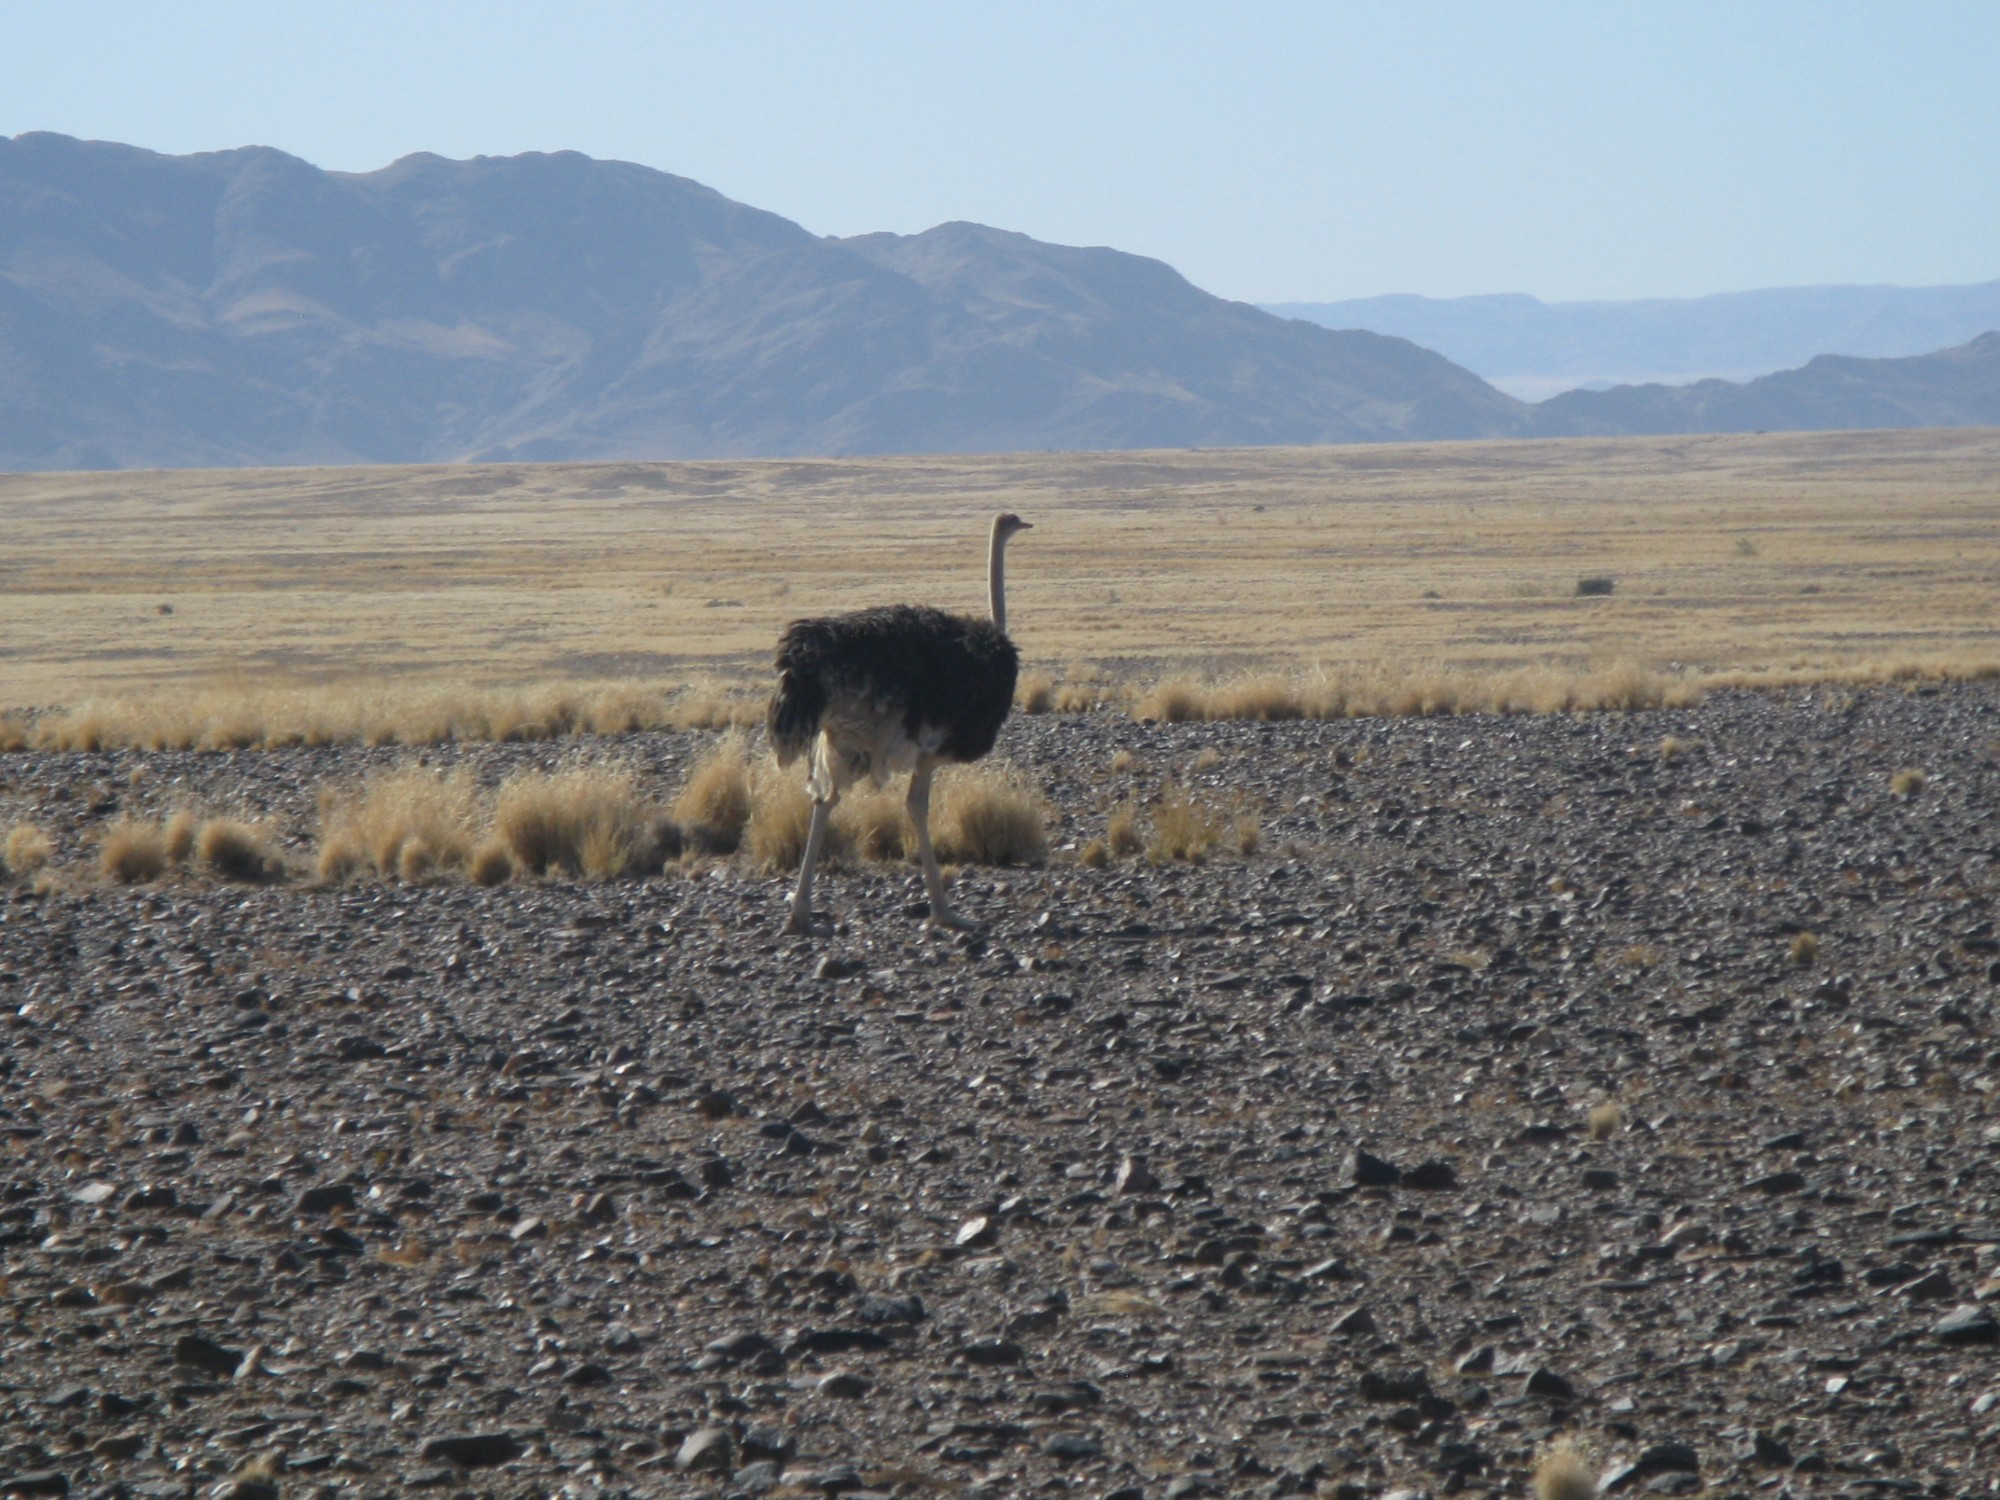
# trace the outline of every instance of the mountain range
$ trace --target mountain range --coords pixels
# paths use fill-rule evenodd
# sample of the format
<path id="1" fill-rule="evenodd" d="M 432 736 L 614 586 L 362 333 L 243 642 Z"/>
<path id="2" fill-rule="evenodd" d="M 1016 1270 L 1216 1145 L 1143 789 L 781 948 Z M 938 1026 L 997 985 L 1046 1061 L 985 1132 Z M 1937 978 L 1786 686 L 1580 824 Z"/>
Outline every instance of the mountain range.
<path id="1" fill-rule="evenodd" d="M 1359 329 L 1402 337 L 1444 354 L 1513 396 L 1534 402 L 1571 389 L 1647 383 L 1686 384 L 1709 378 L 1739 381 L 1797 367 L 1824 353 L 1869 358 L 1907 357 L 1961 344 L 2000 327 L 2000 280 L 1960 287 L 1812 286 L 1745 291 L 1694 298 L 1547 303 L 1519 293 L 1439 299 L 1405 294 L 1333 302 L 1264 304 L 1267 311 L 1337 329 Z"/>
<path id="2" fill-rule="evenodd" d="M 1922 360 L 1812 362 L 1790 384 L 1576 393 L 1531 407 L 1416 342 L 1371 331 L 1330 329 L 1206 294 L 1160 262 L 1110 249 L 1057 246 L 977 224 L 950 223 L 919 234 L 826 238 L 679 176 L 568 152 L 458 161 L 416 154 L 370 174 L 331 173 L 267 147 L 177 157 L 46 133 L 0 138 L 0 467 L 12 470 L 499 460 L 676 458 L 1300 444 L 1693 429 L 1688 422 L 1763 427 L 2000 422 L 2000 338 Z"/>

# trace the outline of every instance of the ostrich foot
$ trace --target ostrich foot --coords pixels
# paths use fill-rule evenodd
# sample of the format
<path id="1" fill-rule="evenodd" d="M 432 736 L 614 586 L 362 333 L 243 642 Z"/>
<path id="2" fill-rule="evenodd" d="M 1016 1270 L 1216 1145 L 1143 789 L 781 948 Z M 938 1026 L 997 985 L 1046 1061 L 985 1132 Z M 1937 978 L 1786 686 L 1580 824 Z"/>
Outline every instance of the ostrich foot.
<path id="1" fill-rule="evenodd" d="M 931 927 L 976 934 L 985 932 L 987 925 L 962 916 L 947 906 L 934 904 L 926 923 Z"/>
<path id="2" fill-rule="evenodd" d="M 793 910 L 781 930 L 784 936 L 815 938 L 831 937 L 834 925 L 829 921 L 816 923 L 809 914 Z"/>

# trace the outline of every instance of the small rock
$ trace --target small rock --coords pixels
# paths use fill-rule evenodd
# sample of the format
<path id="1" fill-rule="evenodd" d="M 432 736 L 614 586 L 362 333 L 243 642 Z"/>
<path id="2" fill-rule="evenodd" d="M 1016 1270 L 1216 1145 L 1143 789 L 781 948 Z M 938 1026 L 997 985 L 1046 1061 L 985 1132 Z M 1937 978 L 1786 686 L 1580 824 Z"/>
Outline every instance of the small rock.
<path id="1" fill-rule="evenodd" d="M 1402 1173 L 1401 1186 L 1421 1191 L 1447 1191 L 1458 1187 L 1457 1170 L 1451 1163 L 1436 1159 L 1428 1159 Z"/>
<path id="2" fill-rule="evenodd" d="M 687 1436 L 680 1446 L 673 1461 L 675 1468 L 683 1472 L 717 1471 L 727 1469 L 731 1462 L 732 1443 L 728 1431 L 720 1427 L 711 1426 L 698 1429 Z"/>
<path id="3" fill-rule="evenodd" d="M 1430 1393 L 1431 1387 L 1427 1376 L 1419 1369 L 1390 1371 L 1367 1371 L 1361 1375 L 1358 1385 L 1359 1393 L 1365 1401 L 1411 1403 L 1420 1396 Z"/>
<path id="4" fill-rule="evenodd" d="M 1575 1391 L 1572 1383 L 1565 1378 L 1543 1367 L 1538 1367 L 1528 1373 L 1523 1386 L 1523 1393 L 1531 1396 L 1563 1401 L 1574 1399 Z"/>
<path id="5" fill-rule="evenodd" d="M 1777 1196 L 1796 1193 L 1806 1188 L 1806 1180 L 1800 1172 L 1788 1170 L 1770 1174 L 1754 1179 L 1746 1184 L 1746 1189 L 1770 1196 Z"/>
<path id="6" fill-rule="evenodd" d="M 440 1435 L 426 1440 L 420 1450 L 420 1457 L 432 1462 L 447 1462 L 462 1468 L 488 1467 L 508 1463 L 520 1458 L 526 1451 L 524 1445 L 511 1434 L 503 1432 Z"/>
<path id="7" fill-rule="evenodd" d="M 897 1296 L 869 1293 L 860 1298 L 855 1307 L 856 1314 L 864 1324 L 915 1324 L 924 1321 L 927 1313 L 922 1299 L 915 1295 Z"/>
<path id="8" fill-rule="evenodd" d="M 87 1206 L 98 1206 L 106 1202 L 117 1193 L 116 1184 L 100 1181 L 87 1182 L 70 1193 L 72 1200 Z"/>
<path id="9" fill-rule="evenodd" d="M 173 1356 L 176 1363 L 221 1376 L 233 1376 L 243 1362 L 243 1352 L 222 1345 L 202 1335 L 188 1334 L 178 1339 L 174 1345 Z"/>
<path id="10" fill-rule="evenodd" d="M 1402 1172 L 1391 1163 L 1357 1147 L 1348 1155 L 1340 1177 L 1342 1181 L 1356 1187 L 1381 1186 L 1394 1186 L 1402 1179 Z"/>
<path id="11" fill-rule="evenodd" d="M 849 1372 L 835 1372 L 821 1378 L 815 1388 L 819 1395 L 837 1399 L 857 1399 L 866 1394 L 871 1387 L 870 1382 L 862 1376 Z"/>
<path id="12" fill-rule="evenodd" d="M 357 1201 L 355 1188 L 351 1184 L 339 1183 L 311 1187 L 302 1192 L 297 1201 L 297 1209 L 300 1214 L 308 1216 L 322 1216 L 336 1209 L 353 1210 Z"/>
<path id="13" fill-rule="evenodd" d="M 1151 1170 L 1144 1156 L 1128 1155 L 1122 1159 L 1114 1184 L 1116 1191 L 1123 1195 L 1138 1195 L 1157 1191 L 1161 1185 L 1159 1179 Z"/>
<path id="14" fill-rule="evenodd" d="M 989 1338 L 973 1341 L 961 1346 L 957 1353 L 969 1363 L 984 1366 L 1018 1365 L 1025 1360 L 1025 1350 L 1019 1344 L 1007 1339 Z"/>
<path id="15" fill-rule="evenodd" d="M 1332 1325 L 1332 1332 L 1345 1336 L 1373 1335 L 1378 1329 L 1378 1323 L 1366 1307 L 1356 1307 L 1341 1315 Z"/>
<path id="16" fill-rule="evenodd" d="M 1987 1308 L 1974 1304 L 1962 1304 L 1938 1321 L 1931 1330 L 1934 1337 L 1947 1345 L 1970 1345 L 2000 1342 L 2000 1324 Z"/>
<path id="17" fill-rule="evenodd" d="M 978 1216 L 964 1222 L 954 1236 L 954 1245 L 965 1248 L 986 1248 L 996 1243 L 998 1238 L 997 1228 L 990 1217 Z"/>
<path id="18" fill-rule="evenodd" d="M 1581 1185 L 1586 1191 L 1601 1192 L 1616 1190 L 1619 1182 L 1619 1174 L 1614 1170 L 1603 1168 L 1587 1168 L 1581 1174 Z"/>
<path id="19" fill-rule="evenodd" d="M 1049 1437 L 1043 1444 L 1043 1451 L 1052 1457 L 1070 1462 L 1085 1462 L 1102 1457 L 1104 1450 L 1102 1442 L 1095 1437 L 1085 1434 L 1058 1432 Z"/>
<path id="20" fill-rule="evenodd" d="M 70 1483 L 67 1475 L 59 1471 L 49 1470 L 22 1473 L 0 1479 L 0 1495 L 13 1496 L 63 1496 L 69 1493 Z"/>

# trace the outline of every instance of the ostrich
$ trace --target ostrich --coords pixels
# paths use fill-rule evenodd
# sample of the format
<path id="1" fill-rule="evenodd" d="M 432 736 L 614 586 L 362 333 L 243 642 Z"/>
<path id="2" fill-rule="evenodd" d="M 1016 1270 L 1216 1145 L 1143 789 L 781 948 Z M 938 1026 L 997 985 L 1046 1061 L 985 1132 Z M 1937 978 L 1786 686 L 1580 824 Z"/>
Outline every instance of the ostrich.
<path id="1" fill-rule="evenodd" d="M 793 621 L 782 634 L 774 659 L 779 679 L 766 717 L 770 740 L 781 768 L 810 750 L 811 824 L 785 932 L 811 935 L 813 876 L 833 806 L 846 786 L 864 777 L 877 785 L 901 770 L 911 773 L 906 801 L 927 886 L 932 924 L 964 929 L 974 926 L 952 911 L 928 829 L 930 787 L 938 763 L 975 761 L 991 749 L 1013 702 L 1019 653 L 1005 632 L 1004 549 L 1009 537 L 1031 525 L 1009 512 L 992 522 L 988 559 L 991 619 L 956 616 L 926 606 L 890 605 L 842 615 Z"/>

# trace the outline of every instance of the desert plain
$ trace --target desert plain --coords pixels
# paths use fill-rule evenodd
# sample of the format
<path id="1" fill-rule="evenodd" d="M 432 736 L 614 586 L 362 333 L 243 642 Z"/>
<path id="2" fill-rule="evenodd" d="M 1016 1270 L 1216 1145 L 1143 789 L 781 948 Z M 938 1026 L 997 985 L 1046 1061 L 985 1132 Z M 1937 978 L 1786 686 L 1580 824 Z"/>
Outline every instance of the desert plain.
<path id="1" fill-rule="evenodd" d="M 0 477 L 0 702 L 15 727 L 0 786 L 0 1493 L 100 1495 L 1313 1495 L 1972 1495 L 2000 1490 L 2000 937 L 1994 913 L 2000 779 L 2000 434 L 1980 431 L 929 460 Z M 1005 507 L 1035 522 L 1010 559 L 1011 624 L 1047 700 L 1012 718 L 994 755 L 1038 802 L 1043 853 L 954 871 L 975 935 L 928 931 L 913 866 L 851 854 L 822 883 L 831 938 L 783 938 L 784 863 L 678 836 L 615 879 L 519 867 L 487 886 L 447 862 L 327 867 L 329 820 L 343 793 L 414 769 L 491 797 L 517 777 L 614 766 L 665 818 L 725 737 L 754 760 L 757 733 L 639 715 L 618 733 L 266 735 L 246 749 L 146 741 L 166 705 L 613 686 L 747 702 L 784 619 L 894 598 L 979 608 L 983 517 Z M 1147 693 L 1167 680 L 1429 684 L 1401 713 L 1164 723 Z M 255 826 L 270 862 L 109 862 L 110 833 L 187 813 Z M 1604 708 L 1475 713 L 1478 683 L 1610 676 L 1651 685 Z M 40 733 L 91 703 L 106 728 L 86 745 Z"/>

